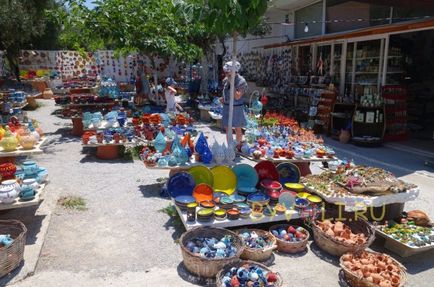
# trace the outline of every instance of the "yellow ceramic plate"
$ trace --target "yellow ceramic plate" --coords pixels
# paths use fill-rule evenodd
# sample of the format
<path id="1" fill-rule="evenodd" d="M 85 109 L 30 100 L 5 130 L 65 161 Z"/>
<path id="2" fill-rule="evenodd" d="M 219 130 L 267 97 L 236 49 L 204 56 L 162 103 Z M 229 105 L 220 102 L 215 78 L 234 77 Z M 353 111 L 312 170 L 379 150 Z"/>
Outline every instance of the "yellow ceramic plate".
<path id="1" fill-rule="evenodd" d="M 298 192 L 302 192 L 304 189 L 304 185 L 299 183 L 286 183 L 285 186 L 287 188 L 290 190 Z"/>
<path id="2" fill-rule="evenodd" d="M 229 195 L 233 194 L 236 188 L 237 183 L 237 179 L 235 174 L 232 170 L 232 169 L 226 166 L 217 166 L 211 169 L 211 171 L 214 179 L 214 183 L 213 186 L 214 192 L 222 192 L 228 195 Z"/>
<path id="3" fill-rule="evenodd" d="M 321 203 L 322 201 L 322 199 L 318 196 L 315 195 L 311 195 L 306 198 L 312 203 Z"/>
<path id="4" fill-rule="evenodd" d="M 311 197 L 311 194 L 306 192 L 299 192 L 297 195 L 297 197 L 307 199 L 310 195 Z"/>

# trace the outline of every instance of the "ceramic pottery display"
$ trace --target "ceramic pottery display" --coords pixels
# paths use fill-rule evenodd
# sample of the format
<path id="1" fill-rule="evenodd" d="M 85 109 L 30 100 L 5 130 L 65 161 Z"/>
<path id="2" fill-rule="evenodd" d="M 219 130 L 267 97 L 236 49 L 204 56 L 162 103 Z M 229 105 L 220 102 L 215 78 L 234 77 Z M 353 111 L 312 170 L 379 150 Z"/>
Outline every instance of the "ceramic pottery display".
<path id="1" fill-rule="evenodd" d="M 317 221 L 317 226 L 328 236 L 334 238 L 338 241 L 351 245 L 362 245 L 366 243 L 367 239 L 364 233 L 359 233 L 357 234 L 353 233 L 349 226 L 340 221 L 333 222 L 329 220 L 322 221 Z"/>
<path id="2" fill-rule="evenodd" d="M 366 251 L 362 251 L 357 254 L 349 253 L 342 255 L 340 262 L 345 272 L 350 272 L 353 276 L 357 276 L 361 281 L 366 282 L 363 286 L 369 286 L 368 283 L 372 286 L 405 286 L 406 277 L 404 269 L 399 263 L 387 255 L 379 253 Z"/>
<path id="3" fill-rule="evenodd" d="M 264 249 L 273 246 L 273 241 L 271 240 L 266 236 L 259 236 L 255 231 L 245 230 L 239 233 L 239 234 L 243 241 L 245 246 L 246 246 L 250 248 L 260 249 Z"/>
<path id="4" fill-rule="evenodd" d="M 233 164 L 234 161 L 236 156 L 235 149 L 233 145 L 234 144 L 230 144 L 227 148 L 226 153 L 226 162 L 229 164 Z"/>
<path id="5" fill-rule="evenodd" d="M 247 263 L 238 268 L 234 267 L 224 274 L 224 276 L 221 281 L 222 281 L 222 287 L 250 286 L 255 287 L 255 286 L 262 287 L 269 287 L 278 286 L 273 284 L 278 282 L 278 277 L 275 273 L 266 270 L 254 264 Z"/>
<path id="6" fill-rule="evenodd" d="M 209 149 L 207 141 L 203 133 L 201 132 L 197 140 L 195 147 L 195 151 L 200 154 L 202 154 L 205 150 L 205 148 L 208 148 L 209 151 Z"/>
<path id="7" fill-rule="evenodd" d="M 205 237 L 199 237 L 187 242 L 186 247 L 189 251 L 196 255 L 200 256 L 204 258 L 212 259 L 216 258 L 228 258 L 232 257 L 236 255 L 237 249 L 233 245 L 233 239 L 231 235 L 225 235 L 220 241 L 216 238 L 212 237 L 209 238 Z"/>
<path id="8" fill-rule="evenodd" d="M 0 187 L 0 201 L 5 204 L 10 204 L 14 202 L 15 202 L 15 198 L 17 197 L 19 193 L 15 188 L 15 187 L 7 185 L 3 185 L 1 186 Z"/>
<path id="9" fill-rule="evenodd" d="M 156 138 L 154 139 L 153 144 L 156 150 L 161 153 L 165 150 L 166 146 L 166 140 L 162 132 L 159 132 Z"/>
<path id="10" fill-rule="evenodd" d="M 18 141 L 15 135 L 12 134 L 9 127 L 7 126 L 6 125 L 5 132 L 3 138 L 0 143 L 4 151 L 14 151 L 16 150 L 18 145 Z"/>
<path id="11" fill-rule="evenodd" d="M 4 180 L 13 179 L 15 175 L 16 170 L 17 170 L 16 166 L 12 163 L 2 163 L 4 164 L 0 164 L 0 172 L 1 180 Z"/>
<path id="12" fill-rule="evenodd" d="M 26 130 L 26 132 L 20 135 L 19 140 L 19 142 L 23 149 L 28 150 L 33 149 L 37 141 L 35 137 L 29 132 L 31 131 Z"/>
<path id="13" fill-rule="evenodd" d="M 38 172 L 39 168 L 36 162 L 29 160 L 28 161 L 24 161 L 21 165 L 22 170 L 23 169 L 25 176 L 32 177 L 30 176 L 35 176 Z"/>
<path id="14" fill-rule="evenodd" d="M 28 125 L 28 128 L 31 134 L 33 135 L 37 142 L 40 141 L 41 137 L 41 136 L 37 130 L 36 132 L 36 130 L 33 126 L 32 122 L 30 121 Z"/>
<path id="15" fill-rule="evenodd" d="M 300 227 L 296 227 L 291 225 L 287 228 L 285 228 L 281 227 L 276 229 L 271 230 L 272 234 L 277 238 L 288 242 L 297 242 L 305 240 L 308 236 L 307 232 L 304 228 Z"/>
<path id="16" fill-rule="evenodd" d="M 213 145 L 212 148 L 213 158 L 216 163 L 217 164 L 219 165 L 223 163 L 226 157 L 225 152 L 222 145 L 219 145 L 217 141 L 215 140 Z"/>

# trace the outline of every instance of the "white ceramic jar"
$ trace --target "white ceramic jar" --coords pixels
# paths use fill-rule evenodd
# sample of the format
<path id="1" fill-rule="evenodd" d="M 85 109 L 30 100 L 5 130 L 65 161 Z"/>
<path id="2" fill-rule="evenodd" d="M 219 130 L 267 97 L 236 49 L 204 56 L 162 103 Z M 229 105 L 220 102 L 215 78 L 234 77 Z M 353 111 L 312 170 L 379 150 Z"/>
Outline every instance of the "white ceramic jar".
<path id="1" fill-rule="evenodd" d="M 0 188 L 0 201 L 5 204 L 10 204 L 15 202 L 15 198 L 18 196 L 19 192 L 13 185 L 2 185 Z"/>
<path id="2" fill-rule="evenodd" d="M 33 188 L 35 191 L 36 192 L 39 187 L 39 185 L 36 179 L 34 178 L 30 178 L 28 179 L 24 179 L 22 184 L 22 188 L 26 187 L 24 186 L 29 186 Z"/>

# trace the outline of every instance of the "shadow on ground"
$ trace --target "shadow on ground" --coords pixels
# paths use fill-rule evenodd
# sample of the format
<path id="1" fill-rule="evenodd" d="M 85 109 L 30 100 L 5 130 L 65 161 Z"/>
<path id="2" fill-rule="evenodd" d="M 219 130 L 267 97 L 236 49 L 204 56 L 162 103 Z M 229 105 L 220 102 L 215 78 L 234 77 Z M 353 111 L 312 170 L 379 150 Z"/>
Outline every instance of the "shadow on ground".
<path id="1" fill-rule="evenodd" d="M 202 286 L 210 287 L 212 286 L 216 286 L 216 281 L 214 277 L 210 278 L 200 277 L 193 274 L 188 271 L 185 266 L 184 261 L 183 261 L 178 265 L 177 269 L 178 275 L 185 281 L 195 285 Z"/>

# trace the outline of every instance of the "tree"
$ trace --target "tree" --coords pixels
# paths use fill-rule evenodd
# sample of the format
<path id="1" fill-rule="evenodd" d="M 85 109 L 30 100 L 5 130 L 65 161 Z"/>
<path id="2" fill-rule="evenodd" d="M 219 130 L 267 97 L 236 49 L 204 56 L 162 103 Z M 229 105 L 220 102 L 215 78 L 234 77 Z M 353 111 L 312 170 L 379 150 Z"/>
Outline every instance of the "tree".
<path id="1" fill-rule="evenodd" d="M 233 42 L 232 61 L 236 62 L 237 50 L 236 44 L 238 35 L 245 36 L 250 32 L 257 30 L 261 23 L 264 19 L 264 15 L 268 6 L 268 0 L 184 0 L 186 1 L 178 0 L 177 2 L 184 2 L 184 11 L 191 16 L 198 17 L 205 25 L 209 33 L 216 35 L 221 38 L 228 34 L 232 36 Z M 229 144 L 232 144 L 232 123 L 233 113 L 234 91 L 235 70 L 232 70 L 231 82 L 228 126 L 228 136 Z"/>
<path id="2" fill-rule="evenodd" d="M 18 58 L 21 49 L 30 43 L 36 37 L 43 35 L 45 30 L 46 18 L 46 10 L 50 8 L 54 1 L 50 0 L 29 0 L 25 1 L 15 0 L 0 0 L 0 50 L 5 51 L 9 66 L 19 81 L 19 65 Z"/>
<path id="3" fill-rule="evenodd" d="M 149 58 L 155 82 L 158 78 L 158 70 L 154 60 L 157 55 L 166 59 L 173 58 L 191 61 L 201 56 L 202 50 L 190 40 L 195 36 L 196 32 L 190 25 L 186 25 L 186 19 L 178 16 L 171 0 L 131 0 L 127 1 L 121 0 L 107 0 L 103 1 L 94 1 L 96 7 L 90 10 L 83 5 L 83 1 L 71 1 L 69 15 L 63 21 L 65 28 L 62 38 L 77 48 L 85 46 L 91 50 L 104 46 L 113 48 L 119 54 L 137 53 Z M 141 69 L 141 76 L 144 87 L 148 85 L 146 77 Z"/>

